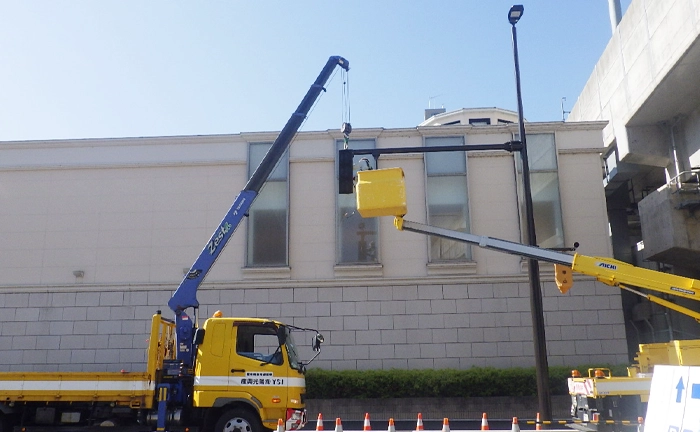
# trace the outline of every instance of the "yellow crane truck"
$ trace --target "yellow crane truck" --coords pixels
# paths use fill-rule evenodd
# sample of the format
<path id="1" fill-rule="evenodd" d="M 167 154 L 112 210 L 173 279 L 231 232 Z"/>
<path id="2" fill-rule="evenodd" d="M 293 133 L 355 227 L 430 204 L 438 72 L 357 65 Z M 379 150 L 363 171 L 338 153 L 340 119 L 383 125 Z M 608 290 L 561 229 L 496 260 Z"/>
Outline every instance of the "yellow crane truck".
<path id="1" fill-rule="evenodd" d="M 153 316 L 145 371 L 100 373 L 82 372 L 10 372 L 0 373 L 0 432 L 18 431 L 99 430 L 111 426 L 120 431 L 167 431 L 260 432 L 277 427 L 279 418 L 283 420 L 286 430 L 299 430 L 306 424 L 305 398 L 305 368 L 319 353 L 323 338 L 316 330 L 299 328 L 268 319 L 250 318 L 226 318 L 217 313 L 199 328 L 196 313 L 198 309 L 197 290 L 285 152 L 337 66 L 349 71 L 349 61 L 339 56 L 331 56 L 326 64 L 209 240 L 168 303 L 175 316 L 173 321 L 162 317 L 160 311 Z M 292 335 L 292 331 L 314 331 L 312 346 L 315 354 L 309 361 L 301 362 Z M 194 310 L 191 318 L 188 309 Z"/>
<path id="2" fill-rule="evenodd" d="M 158 420 L 163 420 L 168 430 L 262 431 L 263 427 L 271 429 L 277 425 L 278 419 L 285 419 L 288 431 L 302 428 L 306 420 L 303 399 L 305 389 L 304 364 L 299 360 L 292 335 L 293 328 L 276 321 L 252 318 L 228 318 L 217 316 L 207 319 L 195 338 L 197 354 L 194 371 L 187 371 L 176 357 L 175 321 L 164 318 L 159 312 L 153 316 L 147 352 L 146 370 L 137 372 L 8 372 L 0 374 L 0 431 L 54 430 L 60 426 L 75 430 L 89 430 L 96 427 L 112 426 L 119 430 L 157 431 Z"/>
<path id="3" fill-rule="evenodd" d="M 602 283 L 629 291 L 650 301 L 692 317 L 700 322 L 700 313 L 660 297 L 639 291 L 640 288 L 693 300 L 700 300 L 700 280 L 680 276 L 637 267 L 612 258 L 587 256 L 576 253 L 572 255 L 566 253 L 489 237 L 455 231 L 404 220 L 403 216 L 407 213 L 404 173 L 400 167 L 356 172 L 355 186 L 358 213 L 363 217 L 395 216 L 394 224 L 397 229 L 425 234 L 465 242 L 487 249 L 553 263 L 555 267 L 555 280 L 560 291 L 565 294 L 573 285 L 572 272 L 590 276 Z M 685 340 L 666 343 L 642 344 L 636 358 L 637 363 L 628 368 L 628 376 L 614 377 L 608 368 L 595 368 L 588 370 L 587 377 L 576 371 L 572 371 L 572 377 L 568 379 L 569 392 L 572 398 L 571 414 L 575 421 L 571 427 L 586 431 L 599 431 L 627 420 L 636 421 L 638 417 L 645 415 L 654 365 L 681 365 L 700 366 L 700 340 Z M 351 176 L 352 169 L 345 169 Z"/>

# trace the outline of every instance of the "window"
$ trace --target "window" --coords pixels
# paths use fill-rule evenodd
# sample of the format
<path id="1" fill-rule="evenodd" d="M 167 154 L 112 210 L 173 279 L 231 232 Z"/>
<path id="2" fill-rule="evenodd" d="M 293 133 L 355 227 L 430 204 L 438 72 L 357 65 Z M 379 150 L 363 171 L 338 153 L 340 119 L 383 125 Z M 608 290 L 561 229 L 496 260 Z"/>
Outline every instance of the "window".
<path id="1" fill-rule="evenodd" d="M 473 118 L 469 119 L 469 124 L 475 126 L 483 126 L 490 125 L 491 123 L 490 118 Z"/>
<path id="2" fill-rule="evenodd" d="M 282 357 L 276 327 L 269 325 L 240 325 L 237 332 L 236 349 L 236 353 L 240 356 L 258 360 L 262 362 L 278 365 L 282 365 Z"/>
<path id="3" fill-rule="evenodd" d="M 426 193 L 428 216 L 428 224 L 439 227 L 462 232 L 468 232 L 469 220 L 467 191 L 466 152 L 437 152 L 425 154 L 425 158 L 427 181 Z M 471 260 L 471 250 L 468 244 L 452 240 L 429 236 L 431 262 L 457 260 Z M 446 146 L 465 145 L 462 137 L 437 137 L 424 139 L 426 147 L 435 146 Z"/>
<path id="4" fill-rule="evenodd" d="M 291 329 L 285 326 L 286 337 L 286 341 L 285 343 L 287 350 L 289 360 L 289 364 L 292 369 L 300 370 L 304 366 L 299 359 L 299 356 L 297 350 L 297 346 L 293 337 Z"/>
<path id="5" fill-rule="evenodd" d="M 498 118 L 497 120 L 497 124 L 511 124 L 514 122 L 507 120 Z"/>
<path id="6" fill-rule="evenodd" d="M 555 138 L 554 134 L 527 134 L 526 138 L 530 172 L 530 177 L 535 225 L 535 232 L 538 245 L 544 248 L 557 248 L 564 247 L 563 224 L 559 187 Z M 516 156 L 519 184 L 519 197 L 523 221 L 521 226 L 525 227 L 524 195 L 520 179 L 522 174 L 522 162 L 519 151 Z"/>
<path id="7" fill-rule="evenodd" d="M 247 227 L 247 248 L 246 265 L 250 267 L 261 266 L 288 266 L 288 153 L 285 153 L 265 184 L 250 209 Z M 250 143 L 249 147 L 248 168 L 249 179 L 273 143 Z"/>
<path id="8" fill-rule="evenodd" d="M 356 194 L 349 194 L 337 195 L 337 260 L 339 264 L 374 263 L 378 262 L 378 218 L 362 218 L 356 208 Z M 368 149 L 375 148 L 375 140 L 349 140 L 349 149 Z M 376 169 L 376 163 L 372 155 L 355 155 L 353 161 L 354 173 L 356 171 L 361 159 L 366 159 L 371 169 Z M 336 143 L 337 150 L 343 149 L 344 141 L 339 139 Z"/>

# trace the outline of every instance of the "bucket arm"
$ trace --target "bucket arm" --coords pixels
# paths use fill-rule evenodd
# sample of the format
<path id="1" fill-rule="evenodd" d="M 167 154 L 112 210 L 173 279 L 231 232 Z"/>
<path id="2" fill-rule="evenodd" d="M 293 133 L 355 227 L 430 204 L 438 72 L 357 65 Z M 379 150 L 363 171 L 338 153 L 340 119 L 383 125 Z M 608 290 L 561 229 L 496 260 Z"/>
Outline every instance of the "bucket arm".
<path id="1" fill-rule="evenodd" d="M 455 231 L 404 220 L 403 216 L 407 213 L 404 172 L 399 168 L 384 169 L 358 172 L 356 189 L 357 209 L 362 217 L 395 216 L 394 224 L 397 229 L 441 237 L 471 244 L 487 249 L 551 263 L 555 265 L 555 274 L 557 286 L 562 293 L 566 293 L 573 284 L 572 272 L 591 276 L 602 283 L 629 291 L 658 304 L 689 316 L 700 322 L 700 313 L 654 295 L 640 292 L 637 287 L 693 300 L 700 301 L 700 280 L 675 275 L 638 267 L 615 259 L 603 257 L 594 257 L 578 254 L 571 255 L 566 253 L 494 238 Z"/>
<path id="2" fill-rule="evenodd" d="M 398 229 L 436 236 L 468 243 L 487 249 L 511 254 L 555 264 L 556 283 L 561 293 L 566 293 L 573 285 L 572 272 L 595 277 L 599 282 L 624 289 L 660 305 L 690 316 L 700 322 L 700 313 L 654 295 L 643 293 L 634 288 L 642 288 L 698 301 L 700 300 L 700 281 L 694 279 L 638 267 L 615 259 L 604 257 L 594 257 L 578 254 L 570 255 L 565 253 L 490 237 L 449 230 L 404 220 L 400 217 L 395 217 L 395 225 Z"/>
<path id="3" fill-rule="evenodd" d="M 193 359 L 193 335 L 196 324 L 184 311 L 189 308 L 198 309 L 197 290 L 244 217 L 293 139 L 314 104 L 337 66 L 349 71 L 349 62 L 340 56 L 331 56 L 320 73 L 254 172 L 213 234 L 169 301 L 168 305 L 176 315 L 176 325 L 178 352 L 178 358 L 191 367 Z"/>

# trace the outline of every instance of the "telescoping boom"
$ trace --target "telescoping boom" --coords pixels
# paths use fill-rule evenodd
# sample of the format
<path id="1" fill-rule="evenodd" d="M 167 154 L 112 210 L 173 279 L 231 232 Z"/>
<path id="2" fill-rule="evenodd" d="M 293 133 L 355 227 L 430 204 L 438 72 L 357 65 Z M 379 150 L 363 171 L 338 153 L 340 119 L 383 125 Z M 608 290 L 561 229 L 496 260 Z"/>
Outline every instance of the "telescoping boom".
<path id="1" fill-rule="evenodd" d="M 349 62 L 341 56 L 331 56 L 324 67 L 256 169 L 213 234 L 171 298 L 168 304 L 175 314 L 176 326 L 178 359 L 188 366 L 192 365 L 194 352 L 192 344 L 196 323 L 184 312 L 189 308 L 197 309 L 199 305 L 197 298 L 197 290 L 244 217 L 277 164 L 289 146 L 297 132 L 337 66 L 349 71 Z"/>

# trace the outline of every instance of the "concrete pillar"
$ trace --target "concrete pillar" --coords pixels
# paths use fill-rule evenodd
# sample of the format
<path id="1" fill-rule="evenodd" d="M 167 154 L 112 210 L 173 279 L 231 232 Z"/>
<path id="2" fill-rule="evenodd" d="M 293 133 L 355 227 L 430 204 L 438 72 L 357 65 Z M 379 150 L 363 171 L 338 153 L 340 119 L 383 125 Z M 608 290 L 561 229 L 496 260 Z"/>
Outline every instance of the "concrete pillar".
<path id="1" fill-rule="evenodd" d="M 628 184 L 625 182 L 614 191 L 612 195 L 607 197 L 607 212 L 610 225 L 611 235 L 611 240 L 614 258 L 631 264 L 635 264 L 635 257 L 633 253 L 633 246 L 639 237 L 629 229 L 629 223 L 627 211 L 630 206 L 630 193 Z M 633 360 L 634 354 L 638 349 L 638 345 L 641 340 L 632 320 L 634 307 L 639 301 L 636 295 L 623 290 L 621 293 L 621 299 L 625 324 L 625 330 L 627 341 L 627 348 L 630 355 L 630 361 Z"/>
<path id="2" fill-rule="evenodd" d="M 612 33 L 614 34 L 617 27 L 622 17 L 620 0 L 608 0 L 611 26 Z"/>
<path id="3" fill-rule="evenodd" d="M 685 141 L 684 126 L 685 128 L 684 117 L 680 116 L 673 119 L 672 123 L 669 126 L 669 132 L 670 148 L 673 158 L 675 175 L 678 175 L 683 172 L 689 171 L 691 168 L 686 140 Z M 689 176 L 683 176 L 678 180 L 685 181 L 689 180 Z"/>
<path id="4" fill-rule="evenodd" d="M 614 258 L 629 263 L 634 264 L 634 258 L 632 253 L 632 249 L 634 241 L 631 237 L 627 212 L 629 205 L 630 207 L 628 186 L 625 182 L 612 195 L 607 198 L 607 208 L 608 218 L 612 235 L 611 238 Z"/>

